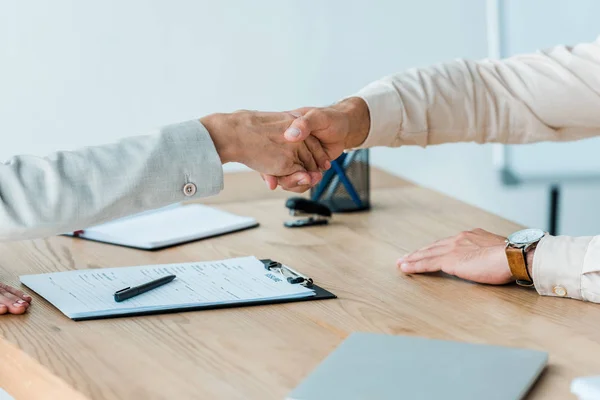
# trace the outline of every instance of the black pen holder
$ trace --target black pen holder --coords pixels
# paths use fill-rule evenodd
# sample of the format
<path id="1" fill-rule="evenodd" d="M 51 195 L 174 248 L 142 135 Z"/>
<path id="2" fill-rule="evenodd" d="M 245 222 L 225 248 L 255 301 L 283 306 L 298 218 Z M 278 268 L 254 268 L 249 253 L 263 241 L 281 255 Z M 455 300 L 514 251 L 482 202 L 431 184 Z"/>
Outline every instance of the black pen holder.
<path id="1" fill-rule="evenodd" d="M 332 167 L 324 173 L 322 181 L 311 190 L 310 194 L 311 200 L 319 202 L 329 207 L 332 212 L 349 212 L 366 210 L 370 209 L 370 190 L 369 149 L 361 149 L 342 154 L 338 159 L 332 161 Z"/>

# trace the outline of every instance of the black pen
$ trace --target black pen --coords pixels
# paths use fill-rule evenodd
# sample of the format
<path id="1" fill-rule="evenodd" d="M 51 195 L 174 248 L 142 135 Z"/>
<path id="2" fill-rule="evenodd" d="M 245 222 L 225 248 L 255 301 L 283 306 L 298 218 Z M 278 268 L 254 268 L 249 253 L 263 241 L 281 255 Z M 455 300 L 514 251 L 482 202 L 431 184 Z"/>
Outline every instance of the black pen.
<path id="1" fill-rule="evenodd" d="M 143 284 L 135 287 L 128 287 L 115 292 L 114 296 L 115 302 L 120 302 L 159 287 L 172 281 L 177 277 L 174 275 L 168 275 L 152 281 Z"/>

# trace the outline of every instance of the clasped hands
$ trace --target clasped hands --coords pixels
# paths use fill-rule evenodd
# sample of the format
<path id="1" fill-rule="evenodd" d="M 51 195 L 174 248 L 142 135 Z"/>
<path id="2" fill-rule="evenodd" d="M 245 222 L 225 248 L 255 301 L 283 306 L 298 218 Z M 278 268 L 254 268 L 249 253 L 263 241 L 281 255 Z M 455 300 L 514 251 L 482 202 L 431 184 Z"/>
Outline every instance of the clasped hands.
<path id="1" fill-rule="evenodd" d="M 222 163 L 239 162 L 261 173 L 269 189 L 274 190 L 278 185 L 286 190 L 300 193 L 317 184 L 322 179 L 322 172 L 330 168 L 332 160 L 336 159 L 346 149 L 359 146 L 367 137 L 370 125 L 368 107 L 362 99 L 351 98 L 330 107 L 316 108 L 303 108 L 286 112 L 272 112 L 240 111 L 230 114 L 215 114 L 202 118 L 201 121 L 210 134 Z"/>

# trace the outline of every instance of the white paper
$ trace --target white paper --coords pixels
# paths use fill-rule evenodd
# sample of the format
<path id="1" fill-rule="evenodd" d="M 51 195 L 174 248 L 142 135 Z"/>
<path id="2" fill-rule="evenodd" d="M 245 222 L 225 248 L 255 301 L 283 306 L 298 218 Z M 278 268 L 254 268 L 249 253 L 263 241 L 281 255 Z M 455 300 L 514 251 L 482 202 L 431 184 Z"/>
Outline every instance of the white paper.
<path id="1" fill-rule="evenodd" d="M 211 207 L 197 204 L 183 206 L 181 205 L 171 206 L 138 214 L 88 228 L 80 236 L 85 238 L 122 245 L 147 249 L 162 247 L 222 234 L 254 226 L 257 224 L 254 218 L 237 215 Z"/>
<path id="2" fill-rule="evenodd" d="M 6 392 L 6 391 L 1 388 L 0 389 L 0 400 L 13 400 L 15 399 Z"/>
<path id="3" fill-rule="evenodd" d="M 126 314 L 138 312 L 177 309 L 275 299 L 283 299 L 314 296 L 314 291 L 301 285 L 288 283 L 283 275 L 266 270 L 263 263 L 253 256 L 219 261 L 97 269 L 80 270 L 45 274 L 20 276 L 21 282 L 42 296 L 70 318 L 80 318 L 100 316 Z M 115 302 L 113 293 L 124 288 L 136 286 L 170 274 L 177 276 L 175 280 L 155 289 L 122 302 Z"/>
<path id="4" fill-rule="evenodd" d="M 600 376 L 588 376 L 586 377 L 580 377 L 573 380 L 571 386 L 571 392 L 577 396 L 579 400 L 600 400 Z"/>

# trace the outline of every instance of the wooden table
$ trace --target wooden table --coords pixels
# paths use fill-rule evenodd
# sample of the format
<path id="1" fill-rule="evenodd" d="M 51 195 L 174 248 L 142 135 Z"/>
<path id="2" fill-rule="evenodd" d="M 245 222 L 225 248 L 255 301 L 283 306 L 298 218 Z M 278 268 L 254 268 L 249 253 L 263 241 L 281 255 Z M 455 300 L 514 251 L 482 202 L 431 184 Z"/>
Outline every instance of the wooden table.
<path id="1" fill-rule="evenodd" d="M 395 270 L 395 259 L 409 251 L 461 230 L 482 227 L 505 235 L 519 228 L 516 224 L 442 195 L 376 171 L 373 175 L 372 212 L 336 216 L 329 226 L 290 230 L 281 225 L 288 217 L 282 201 L 289 194 L 268 192 L 258 177 L 245 173 L 228 175 L 224 195 L 205 201 L 230 211 L 258 218 L 262 227 L 158 252 L 145 252 L 63 237 L 0 245 L 0 274 L 7 283 L 18 285 L 18 275 L 85 268 L 196 261 L 251 255 L 278 259 L 313 277 L 317 283 L 339 295 L 339 299 L 266 306 L 82 322 L 71 321 L 37 295 L 27 316 L 0 316 L 0 385 L 19 399 L 199 399 L 281 399 L 352 331 L 368 331 L 532 348 L 550 351 L 550 365 L 531 394 L 530 399 L 570 399 L 569 384 L 574 377 L 600 373 L 600 306 L 571 300 L 537 296 L 536 292 L 512 286 L 496 287 L 474 284 L 438 274 L 407 276 Z"/>

